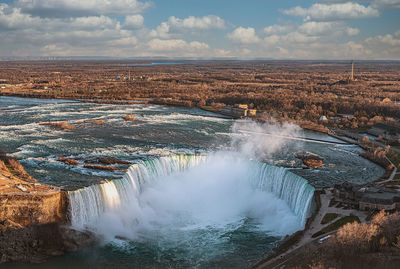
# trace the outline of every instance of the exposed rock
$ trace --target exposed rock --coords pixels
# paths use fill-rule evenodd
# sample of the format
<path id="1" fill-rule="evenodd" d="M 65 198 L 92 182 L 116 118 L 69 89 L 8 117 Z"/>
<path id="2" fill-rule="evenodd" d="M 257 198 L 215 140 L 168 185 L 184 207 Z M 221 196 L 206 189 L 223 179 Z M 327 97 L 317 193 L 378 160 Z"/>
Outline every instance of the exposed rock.
<path id="1" fill-rule="evenodd" d="M 107 164 L 131 164 L 130 162 L 121 160 L 114 158 L 110 157 L 106 157 L 104 158 L 98 158 L 98 160 L 96 160 L 100 163 Z"/>
<path id="2" fill-rule="evenodd" d="M 132 164 L 131 162 L 127 161 L 120 160 L 116 158 L 110 157 L 101 157 L 97 158 L 91 158 L 84 160 L 84 163 L 89 164 L 95 164 L 99 163 L 108 165 L 115 164 L 128 165 Z"/>
<path id="3" fill-rule="evenodd" d="M 324 164 L 322 159 L 320 159 L 306 158 L 302 160 L 304 164 L 311 168 L 318 168 L 322 166 Z"/>
<path id="4" fill-rule="evenodd" d="M 67 122 L 63 121 L 56 121 L 54 122 L 41 122 L 40 125 L 46 125 L 52 127 L 60 128 L 64 130 L 75 130 L 76 128 L 76 127 L 72 125 Z"/>
<path id="5" fill-rule="evenodd" d="M 110 166 L 96 165 L 85 164 L 84 167 L 87 168 L 101 170 L 110 170 L 115 171 L 113 170 L 118 170 L 118 168 Z"/>
<path id="6" fill-rule="evenodd" d="M 71 230 L 61 226 L 67 223 L 68 198 L 66 192 L 54 187 L 43 184 L 39 184 L 36 180 L 26 173 L 21 164 L 16 160 L 8 157 L 4 154 L 0 154 L 0 263 L 12 261 L 17 261 L 37 263 L 42 262 L 48 257 L 56 255 L 60 255 L 68 251 L 72 251 L 93 241 L 93 236 L 87 234 Z"/>
<path id="7" fill-rule="evenodd" d="M 55 222 L 60 223 L 65 223 L 66 221 L 67 211 L 68 205 L 66 192 L 55 189 L 45 192 L 41 192 L 31 193 L 27 192 L 15 193 L 4 193 L 0 195 L 0 222 L 11 221 L 25 227 L 31 225 L 36 225 Z"/>
<path id="8" fill-rule="evenodd" d="M 5 230 L 0 230 L 0 263 L 15 261 L 34 263 L 40 263 L 53 256 L 57 256 L 62 255 L 67 252 L 79 250 L 77 249 L 88 246 L 96 242 L 96 238 L 91 233 L 76 231 L 56 223 L 46 223 L 48 224 L 35 225 L 19 228 L 9 227 Z"/>
<path id="9" fill-rule="evenodd" d="M 127 121 L 137 121 L 138 119 L 138 117 L 134 114 L 127 114 L 121 117 L 123 118 L 123 119 Z"/>
<path id="10" fill-rule="evenodd" d="M 61 162 L 63 162 L 68 165 L 78 165 L 80 164 L 79 161 L 78 161 L 74 159 L 68 159 L 63 157 L 59 157 L 57 160 Z"/>
<path id="11" fill-rule="evenodd" d="M 94 118 L 93 123 L 96 125 L 103 125 L 105 122 L 105 120 L 95 119 Z"/>
<path id="12" fill-rule="evenodd" d="M 301 159 L 304 165 L 305 165 L 310 168 L 318 168 L 322 166 L 324 164 L 323 160 L 324 159 L 316 154 L 309 152 L 303 152 L 301 153 L 296 153 L 296 158 Z"/>
<path id="13" fill-rule="evenodd" d="M 0 222 L 0 232 L 1 230 L 12 229 L 19 229 L 23 228 L 23 226 L 10 220 L 6 219 L 6 220 Z"/>
<path id="14" fill-rule="evenodd" d="M 8 157 L 4 157 L 0 158 L 0 173 L 14 176 L 25 181 L 31 182 L 35 182 L 36 180 L 31 177 L 25 170 L 21 164 L 16 160 L 12 158 Z"/>

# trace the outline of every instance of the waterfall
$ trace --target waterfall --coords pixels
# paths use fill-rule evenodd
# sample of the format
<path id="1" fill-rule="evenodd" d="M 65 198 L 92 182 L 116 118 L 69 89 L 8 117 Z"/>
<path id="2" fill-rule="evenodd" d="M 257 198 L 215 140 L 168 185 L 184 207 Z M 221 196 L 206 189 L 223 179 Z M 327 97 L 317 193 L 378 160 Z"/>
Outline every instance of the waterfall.
<path id="1" fill-rule="evenodd" d="M 256 162 L 252 163 L 254 171 L 253 177 L 252 179 L 256 186 L 258 188 L 274 194 L 279 198 L 285 201 L 300 220 L 302 225 L 304 225 L 310 215 L 313 201 L 312 201 L 315 189 L 307 182 L 307 180 L 289 171 L 286 168 L 269 165 L 264 163 Z"/>
<path id="2" fill-rule="evenodd" d="M 172 175 L 182 173 L 200 165 L 207 165 L 207 162 L 213 162 L 214 160 L 208 156 L 202 155 L 175 155 L 177 156 L 162 157 L 139 162 L 131 166 L 123 178 L 91 186 L 74 191 L 69 192 L 71 225 L 78 229 L 84 229 L 95 224 L 103 214 L 121 209 L 125 205 L 129 205 L 129 207 L 140 207 L 140 196 L 142 189 L 145 185 Z M 240 160 L 240 164 L 245 166 L 246 179 L 253 188 L 267 192 L 286 202 L 290 209 L 297 217 L 303 227 L 310 214 L 314 189 L 305 179 L 292 173 L 285 168 L 277 167 L 256 161 L 244 160 Z M 232 170 L 236 164 L 232 163 Z"/>

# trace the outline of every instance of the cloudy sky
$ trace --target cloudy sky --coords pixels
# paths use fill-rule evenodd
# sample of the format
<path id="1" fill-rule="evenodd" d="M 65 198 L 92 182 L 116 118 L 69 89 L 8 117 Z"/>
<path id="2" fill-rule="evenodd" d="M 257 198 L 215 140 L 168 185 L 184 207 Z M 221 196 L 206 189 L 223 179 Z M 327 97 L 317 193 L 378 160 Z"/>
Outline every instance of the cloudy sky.
<path id="1" fill-rule="evenodd" d="M 0 0 L 0 56 L 112 56 L 133 57 L 137 56 L 198 57 L 234 57 L 246 59 L 255 58 L 302 59 L 400 59 L 400 0 L 361 0 L 357 1 L 335 0 L 247 0 L 94 0 Z"/>

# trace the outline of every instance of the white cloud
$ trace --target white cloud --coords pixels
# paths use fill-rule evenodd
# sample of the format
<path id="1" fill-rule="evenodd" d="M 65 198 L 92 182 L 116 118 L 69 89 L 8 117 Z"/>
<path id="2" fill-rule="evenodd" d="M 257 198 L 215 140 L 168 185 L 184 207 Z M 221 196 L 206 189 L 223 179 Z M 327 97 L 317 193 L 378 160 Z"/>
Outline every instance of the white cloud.
<path id="1" fill-rule="evenodd" d="M 360 32 L 360 30 L 356 28 L 348 27 L 346 29 L 346 34 L 349 36 L 355 36 L 359 34 Z"/>
<path id="2" fill-rule="evenodd" d="M 400 50 L 400 37 L 398 32 L 397 32 L 393 34 L 395 35 L 388 34 L 384 35 L 379 35 L 375 37 L 371 37 L 367 39 L 366 40 L 367 44 L 372 45 L 370 46 L 380 47 L 378 46 L 385 47 L 385 46 L 398 47 Z"/>
<path id="3" fill-rule="evenodd" d="M 265 37 L 263 41 L 264 41 L 264 44 L 268 46 L 271 45 L 275 45 L 279 43 L 281 38 L 280 36 L 276 35 L 272 35 Z"/>
<path id="4" fill-rule="evenodd" d="M 183 19 L 177 18 L 174 16 L 169 17 L 168 21 L 160 23 L 160 24 L 157 28 L 150 31 L 149 36 L 153 38 L 162 38 L 167 39 L 176 38 L 185 32 L 185 34 L 190 33 L 197 34 L 201 31 L 212 30 L 214 29 L 219 30 L 225 29 L 225 23 L 223 19 L 217 16 L 211 15 L 201 17 L 196 17 L 190 16 Z"/>
<path id="5" fill-rule="evenodd" d="M 21 8 L 23 12 L 44 17 L 76 17 L 88 15 L 120 15 L 137 14 L 142 12 L 153 4 L 150 2 L 141 2 L 137 0 L 112 0 L 114 1 L 104 0 L 14 0 L 16 7 Z"/>
<path id="6" fill-rule="evenodd" d="M 258 57 L 281 59 L 347 59 L 351 58 L 362 59 L 374 59 L 378 58 L 391 59 L 400 59 L 400 29 L 392 34 L 375 36 L 367 39 L 356 42 L 349 40 L 352 36 L 359 34 L 360 30 L 349 26 L 344 22 L 334 21 L 309 21 L 298 25 L 294 23 L 281 28 L 279 24 L 272 27 L 266 27 L 264 39 L 254 44 L 250 47 L 242 42 L 236 46 L 235 54 L 244 58 L 260 58 Z M 287 28 L 289 32 L 284 32 Z"/>
<path id="7" fill-rule="evenodd" d="M 327 3 L 337 3 L 354 2 L 358 3 L 363 2 L 370 4 L 371 4 L 372 7 L 378 9 L 399 9 L 400 7 L 400 0 L 319 0 L 316 2 Z"/>
<path id="8" fill-rule="evenodd" d="M 286 10 L 282 10 L 284 14 L 293 16 L 302 17 L 307 21 L 311 20 L 320 21 L 333 21 L 347 19 L 358 19 L 365 18 L 378 17 L 380 12 L 376 9 L 370 6 L 367 7 L 357 3 L 347 2 L 348 3 L 328 4 L 320 4 L 318 3 L 314 4 L 308 8 L 304 8 L 299 6 Z"/>
<path id="9" fill-rule="evenodd" d="M 21 13 L 21 10 L 19 9 L 14 8 L 10 7 L 6 4 L 0 4 L 0 28 L 12 30 L 10 29 L 19 29 L 35 25 L 40 22 L 40 18 L 33 18 L 32 16 L 25 14 Z"/>
<path id="10" fill-rule="evenodd" d="M 255 57 L 308 59 L 313 58 L 379 58 L 400 59 L 400 30 L 394 33 L 375 36 L 361 41 L 351 41 L 351 37 L 359 34 L 360 30 L 349 26 L 342 19 L 372 17 L 378 15 L 378 1 L 382 10 L 397 3 L 393 0 L 374 0 L 369 7 L 357 3 L 331 4 L 333 0 L 324 0 L 325 4 L 315 4 L 308 8 L 298 7 L 284 11 L 306 19 L 301 23 L 287 23 L 283 25 L 276 24 L 257 30 L 251 27 L 238 27 L 224 35 L 227 39 L 223 49 L 216 49 L 204 39 L 218 37 L 213 30 L 223 31 L 227 29 L 227 24 L 222 18 L 212 15 L 197 17 L 191 16 L 184 18 L 170 17 L 153 29 L 145 28 L 143 15 L 136 13 L 146 7 L 140 7 L 122 12 L 121 3 L 146 4 L 145 0 L 137 1 L 117 0 L 115 8 L 108 5 L 113 1 L 83 0 L 79 4 L 76 0 L 44 1 L 32 1 L 32 6 L 22 7 L 23 0 L 17 0 L 18 7 L 0 3 L 0 47 L 1 55 L 55 55 L 66 56 L 70 55 L 95 56 L 157 56 L 180 57 L 208 57 L 235 56 L 248 58 Z M 63 12 L 63 5 L 68 7 L 64 15 L 48 15 L 51 9 L 59 8 L 59 12 Z M 110 14 L 127 14 L 124 16 L 117 16 L 118 20 Z M 96 2 L 101 6 L 89 10 Z M 110 9 L 103 14 L 99 14 L 108 7 Z M 70 3 L 76 3 L 75 10 Z"/>
<path id="11" fill-rule="evenodd" d="M 152 29 L 149 34 L 150 37 L 153 38 L 162 38 L 166 39 L 171 38 L 171 34 L 169 33 L 170 29 L 170 25 L 166 22 L 162 22 L 156 29 Z"/>
<path id="12" fill-rule="evenodd" d="M 334 35 L 336 36 L 345 34 L 349 36 L 353 36 L 358 34 L 359 30 L 355 28 L 348 27 L 345 23 L 341 22 L 321 22 L 309 21 L 311 22 L 306 22 L 299 26 L 298 30 L 303 33 L 307 34 L 308 35 Z"/>
<path id="13" fill-rule="evenodd" d="M 225 24 L 224 20 L 217 16 L 213 15 L 207 15 L 209 16 L 199 17 L 190 16 L 184 19 L 177 18 L 173 16 L 172 16 L 168 19 L 168 23 L 172 28 L 179 29 L 201 30 L 218 29 L 225 29 Z"/>
<path id="14" fill-rule="evenodd" d="M 71 18 L 42 18 L 33 16 L 29 14 L 22 13 L 20 8 L 16 8 L 3 4 L 0 7 L 0 38 L 2 41 L 0 47 L 2 55 L 17 55 L 21 56 L 30 55 L 42 55 L 46 53 L 55 53 L 51 55 L 78 55 L 103 55 L 111 52 L 111 49 L 117 46 L 121 49 L 130 48 L 137 43 L 136 37 L 132 36 L 131 31 L 121 29 L 121 25 L 117 20 L 103 15 L 99 16 L 95 16 Z"/>
<path id="15" fill-rule="evenodd" d="M 143 27 L 143 25 L 144 19 L 142 15 L 138 14 L 136 15 L 130 15 L 125 17 L 125 21 L 123 25 L 125 27 L 123 28 L 132 29 L 138 29 L 142 27 Z"/>
<path id="16" fill-rule="evenodd" d="M 242 27 L 238 27 L 232 32 L 227 35 L 227 37 L 236 43 L 247 44 L 251 44 L 256 43 L 260 41 L 259 37 L 255 34 L 255 29 L 250 27 L 246 28 Z"/>
<path id="17" fill-rule="evenodd" d="M 328 22 L 320 22 L 310 21 L 312 22 L 307 22 L 303 24 L 299 27 L 299 30 L 309 35 L 313 35 L 330 34 L 331 31 L 335 28 L 336 28 L 336 23 Z"/>
<path id="18" fill-rule="evenodd" d="M 147 44 L 150 51 L 163 52 L 167 51 L 188 50 L 194 51 L 199 50 L 209 49 L 209 45 L 195 41 L 189 43 L 184 40 L 178 39 L 163 40 L 161 39 L 152 39 L 154 40 L 150 40 Z"/>
<path id="19" fill-rule="evenodd" d="M 288 25 L 276 25 L 276 24 L 274 25 L 265 27 L 263 31 L 265 34 L 269 35 L 276 34 L 285 33 L 293 29 L 293 27 Z"/>
<path id="20" fill-rule="evenodd" d="M 203 42 L 193 41 L 189 42 L 182 39 L 153 39 L 142 45 L 137 47 L 141 51 L 141 55 L 146 56 L 152 55 L 174 57 L 202 57 L 206 58 L 217 57 L 226 57 L 231 56 L 231 51 L 227 50 L 213 49 L 207 44 Z"/>
<path id="21" fill-rule="evenodd" d="M 265 57 L 277 58 L 308 59 L 348 59 L 352 58 L 361 59 L 400 59 L 400 33 L 389 34 L 372 37 L 366 39 L 358 42 L 352 41 L 343 41 L 332 36 L 310 36 L 296 32 L 292 32 L 284 35 L 272 35 L 265 38 L 258 48 L 252 51 L 252 56 L 255 57 L 262 55 Z"/>
<path id="22" fill-rule="evenodd" d="M 285 43 L 289 42 L 293 44 L 305 43 L 309 43 L 315 41 L 320 38 L 317 36 L 311 36 L 298 32 L 292 32 L 290 33 L 286 34 L 288 35 L 281 36 L 281 43 Z"/>
<path id="23" fill-rule="evenodd" d="M 94 30 L 109 29 L 111 28 L 116 29 L 120 27 L 119 22 L 114 19 L 112 19 L 109 17 L 101 15 L 101 16 L 82 17 L 70 19 L 65 21 L 59 20 L 53 20 L 53 22 L 62 23 L 60 24 L 69 23 L 69 27 L 67 28 L 73 27 L 74 29 L 85 30 Z M 53 29 L 56 30 L 58 29 Z"/>

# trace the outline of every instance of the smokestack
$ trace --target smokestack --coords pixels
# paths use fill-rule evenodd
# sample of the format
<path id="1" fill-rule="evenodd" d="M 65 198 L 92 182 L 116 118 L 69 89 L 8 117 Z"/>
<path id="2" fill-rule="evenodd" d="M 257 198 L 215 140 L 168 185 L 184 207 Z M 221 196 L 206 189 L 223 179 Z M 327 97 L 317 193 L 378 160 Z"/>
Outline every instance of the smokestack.
<path id="1" fill-rule="evenodd" d="M 354 60 L 352 60 L 352 68 L 350 80 L 354 80 Z"/>

